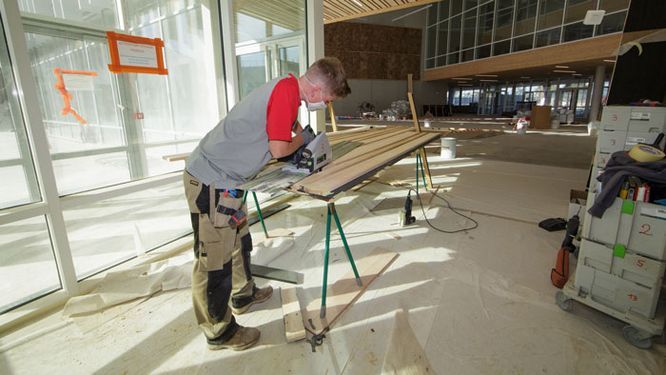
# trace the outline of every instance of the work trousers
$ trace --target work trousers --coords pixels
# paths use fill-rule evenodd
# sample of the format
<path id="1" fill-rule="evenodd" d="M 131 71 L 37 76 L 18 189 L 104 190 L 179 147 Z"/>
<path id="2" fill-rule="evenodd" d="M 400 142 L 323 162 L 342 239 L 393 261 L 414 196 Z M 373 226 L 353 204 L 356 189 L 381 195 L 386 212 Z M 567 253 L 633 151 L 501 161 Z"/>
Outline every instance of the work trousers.
<path id="1" fill-rule="evenodd" d="M 192 291 L 194 312 L 200 328 L 208 339 L 217 339 L 224 336 L 225 332 L 235 331 L 236 323 L 229 307 L 230 303 L 239 307 L 251 301 L 255 285 L 250 270 L 250 253 L 252 249 L 252 242 L 247 222 L 233 229 L 229 222 L 228 209 L 240 209 L 247 213 L 247 208 L 243 201 L 243 192 L 239 190 L 234 192 L 215 186 L 214 191 L 186 171 L 182 175 L 190 213 L 194 237 L 194 250 L 195 258 L 192 276 Z"/>

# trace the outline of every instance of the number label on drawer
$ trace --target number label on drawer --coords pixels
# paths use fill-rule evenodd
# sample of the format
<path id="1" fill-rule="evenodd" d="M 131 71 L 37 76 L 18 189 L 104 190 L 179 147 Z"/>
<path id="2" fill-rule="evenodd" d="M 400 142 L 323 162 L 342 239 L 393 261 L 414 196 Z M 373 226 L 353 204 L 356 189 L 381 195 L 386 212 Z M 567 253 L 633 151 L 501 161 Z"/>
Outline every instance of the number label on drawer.
<path id="1" fill-rule="evenodd" d="M 640 226 L 640 230 L 639 233 L 644 235 L 651 236 L 652 236 L 650 224 L 645 223 Z"/>
<path id="2" fill-rule="evenodd" d="M 650 120 L 651 116 L 650 117 L 650 113 L 638 112 L 632 112 L 630 116 L 630 119 L 633 120 L 639 120 L 643 121 Z M 618 116 L 616 115 L 615 115 L 616 117 Z"/>

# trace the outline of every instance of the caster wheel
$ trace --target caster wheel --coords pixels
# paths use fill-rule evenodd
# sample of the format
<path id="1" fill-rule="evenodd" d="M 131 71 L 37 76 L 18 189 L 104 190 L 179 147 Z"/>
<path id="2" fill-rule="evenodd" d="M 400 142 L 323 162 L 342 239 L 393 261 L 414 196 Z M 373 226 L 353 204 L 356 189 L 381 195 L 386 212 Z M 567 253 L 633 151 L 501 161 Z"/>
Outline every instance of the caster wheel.
<path id="1" fill-rule="evenodd" d="M 571 312 L 573 309 L 573 300 L 565 295 L 562 291 L 558 291 L 556 294 L 556 302 L 559 307 L 563 310 L 567 312 Z"/>
<path id="2" fill-rule="evenodd" d="M 651 348 L 652 344 L 652 338 L 646 333 L 629 325 L 624 327 L 622 331 L 624 337 L 628 342 L 637 347 L 643 349 L 647 349 Z"/>

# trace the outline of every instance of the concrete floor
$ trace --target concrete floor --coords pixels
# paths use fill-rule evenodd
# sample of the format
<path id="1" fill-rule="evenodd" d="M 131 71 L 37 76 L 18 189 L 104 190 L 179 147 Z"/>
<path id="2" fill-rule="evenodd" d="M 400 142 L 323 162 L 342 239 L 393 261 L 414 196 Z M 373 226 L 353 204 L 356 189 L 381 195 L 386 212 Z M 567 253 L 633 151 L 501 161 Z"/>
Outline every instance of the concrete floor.
<path id="1" fill-rule="evenodd" d="M 565 134 L 555 132 L 547 133 L 528 132 L 526 135 L 504 134 L 481 140 L 475 139 L 459 140 L 457 147 L 457 155 L 464 157 L 470 157 L 482 159 L 507 161 L 511 162 L 581 169 L 589 169 L 593 161 L 596 141 L 596 137 L 591 137 L 581 133 Z"/>
<path id="2" fill-rule="evenodd" d="M 594 373 L 663 374 L 666 367 L 666 345 L 657 345 L 647 352 L 630 346 L 621 336 L 622 323 L 592 309 L 577 304 L 572 314 L 561 311 L 554 303 L 555 289 L 548 279 L 563 233 L 547 233 L 535 225 L 542 218 L 566 215 L 569 189 L 584 189 L 594 143 L 590 138 L 573 135 L 507 135 L 459 141 L 459 159 L 446 161 L 430 156 L 431 172 L 441 194 L 479 223 L 478 229 L 451 234 L 440 233 L 426 226 L 417 201 L 414 206 L 417 223 L 404 229 L 398 225 L 398 211 L 414 178 L 414 158 L 407 158 L 380 174 L 377 180 L 358 191 L 342 194 L 336 202 L 352 250 L 358 259 L 380 246 L 399 253 L 399 257 L 368 289 L 339 320 L 314 354 L 306 342 L 286 344 L 279 295 L 238 318 L 241 324 L 259 327 L 263 334 L 258 346 L 243 352 L 209 351 L 194 321 L 188 288 L 164 292 L 79 318 L 63 318 L 60 310 L 0 339 L 0 373 L 137 374 L 225 373 L 234 374 L 376 374 L 388 369 L 406 371 L 414 360 L 436 374 Z M 264 240 L 259 227 L 251 227 L 255 242 L 254 262 L 303 272 L 302 303 L 316 298 L 320 293 L 325 205 L 303 197 L 292 201 L 292 207 L 269 218 L 269 228 L 287 228 L 294 232 L 293 237 Z M 444 202 L 436 198 L 425 207 L 427 217 L 440 229 L 458 229 L 471 223 L 447 210 Z M 349 271 L 339 235 L 333 234 L 330 283 Z M 395 358 L 412 358 L 396 363 Z"/>

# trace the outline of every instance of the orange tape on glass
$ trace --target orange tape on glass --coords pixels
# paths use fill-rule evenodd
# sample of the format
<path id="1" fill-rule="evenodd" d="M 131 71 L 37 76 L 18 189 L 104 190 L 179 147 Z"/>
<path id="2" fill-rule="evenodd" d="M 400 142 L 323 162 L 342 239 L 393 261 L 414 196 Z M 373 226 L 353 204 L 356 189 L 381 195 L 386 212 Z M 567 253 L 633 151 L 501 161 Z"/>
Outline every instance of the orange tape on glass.
<path id="1" fill-rule="evenodd" d="M 89 76 L 97 76 L 97 73 L 92 71 L 71 70 L 67 70 L 60 68 L 55 68 L 54 73 L 57 79 L 55 87 L 60 93 L 63 98 L 64 104 L 61 114 L 64 116 L 71 114 L 75 117 L 78 122 L 84 126 L 88 122 L 71 107 L 72 94 L 67 90 L 64 79 L 64 74 L 80 75 Z"/>
<path id="2" fill-rule="evenodd" d="M 109 70 L 114 73 L 141 73 L 167 75 L 169 70 L 165 68 L 163 53 L 164 43 L 160 38 L 150 38 L 132 35 L 122 34 L 111 32 L 107 32 L 107 38 L 110 54 L 111 64 L 108 64 Z M 123 54 L 119 49 L 119 42 L 125 46 Z"/>

